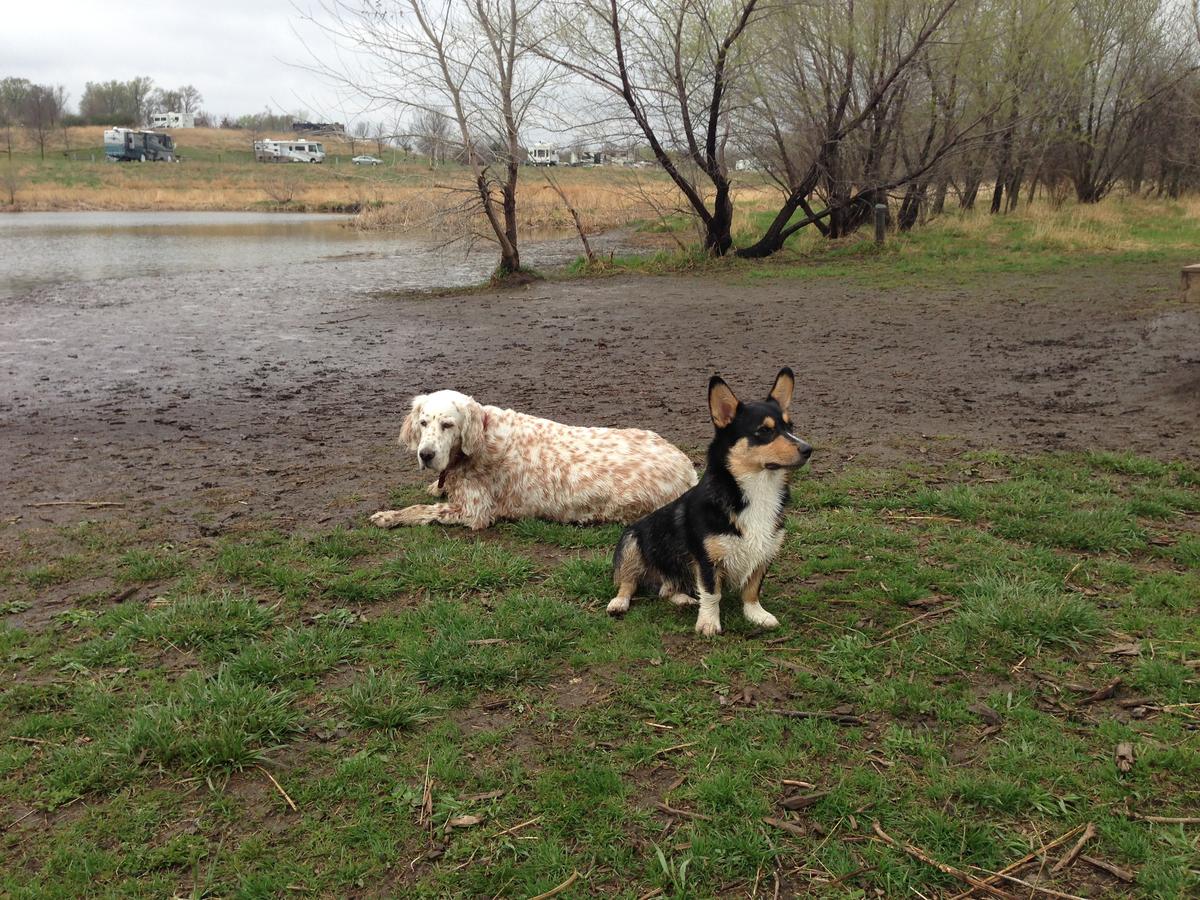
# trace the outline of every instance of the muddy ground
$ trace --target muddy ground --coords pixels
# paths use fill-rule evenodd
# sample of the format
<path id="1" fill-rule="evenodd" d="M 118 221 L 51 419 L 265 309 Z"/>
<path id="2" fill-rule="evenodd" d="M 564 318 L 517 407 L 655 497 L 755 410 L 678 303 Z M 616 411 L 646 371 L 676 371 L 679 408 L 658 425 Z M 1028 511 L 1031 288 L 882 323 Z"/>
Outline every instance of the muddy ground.
<path id="1" fill-rule="evenodd" d="M 1164 458 L 1200 458 L 1200 308 L 1175 301 L 1178 272 L 1174 265 L 987 277 L 965 287 L 881 289 L 829 278 L 750 283 L 696 277 L 621 277 L 541 283 L 508 292 L 398 299 L 377 293 L 389 286 L 389 260 L 350 260 L 279 269 L 95 282 L 47 289 L 0 302 L 0 523 L 9 538 L 29 526 L 120 514 L 165 523 L 182 537 L 238 517 L 276 519 L 282 528 L 353 520 L 381 507 L 394 487 L 419 481 L 412 459 L 393 444 L 410 395 L 451 386 L 489 402 L 576 423 L 649 427 L 689 449 L 700 449 L 710 432 L 703 394 L 709 373 L 719 370 L 737 390 L 765 393 L 778 366 L 789 364 L 798 374 L 794 419 L 815 447 L 814 473 L 854 459 L 892 461 L 917 453 L 944 454 L 970 447 L 1022 451 L 1080 448 L 1132 450 Z M 82 499 L 124 504 L 110 509 L 47 504 Z"/>

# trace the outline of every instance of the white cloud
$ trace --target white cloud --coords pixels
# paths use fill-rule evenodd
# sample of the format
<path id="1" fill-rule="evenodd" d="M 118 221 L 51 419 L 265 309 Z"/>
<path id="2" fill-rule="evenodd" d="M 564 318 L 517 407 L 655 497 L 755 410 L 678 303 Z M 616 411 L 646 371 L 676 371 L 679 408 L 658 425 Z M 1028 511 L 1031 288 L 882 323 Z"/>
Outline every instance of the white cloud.
<path id="1" fill-rule="evenodd" d="M 300 68 L 312 59 L 293 29 L 303 24 L 291 0 L 209 0 L 200 4 L 170 0 L 154 3 L 98 3 L 93 0 L 52 0 L 48 3 L 12 3 L 0 28 L 0 77 L 13 76 L 66 87 L 76 106 L 87 81 L 125 80 L 140 75 L 150 76 L 157 86 L 172 88 L 191 83 L 204 95 L 204 109 L 218 115 L 256 112 L 268 106 L 277 111 L 306 110 L 317 117 L 352 121 L 362 113 L 362 101 L 341 97 L 329 82 Z M 320 40 L 310 27 L 302 29 L 307 41 Z M 365 113 L 369 119 L 383 114 Z"/>

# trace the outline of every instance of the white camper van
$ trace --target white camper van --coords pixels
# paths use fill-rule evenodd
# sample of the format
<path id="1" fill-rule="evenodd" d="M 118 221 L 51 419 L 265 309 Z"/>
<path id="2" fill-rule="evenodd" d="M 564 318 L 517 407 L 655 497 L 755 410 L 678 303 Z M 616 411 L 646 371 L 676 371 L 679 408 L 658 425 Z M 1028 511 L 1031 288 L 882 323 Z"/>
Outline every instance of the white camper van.
<path id="1" fill-rule="evenodd" d="M 302 140 L 263 140 L 254 142 L 255 159 L 260 162 L 288 162 L 321 163 L 326 158 L 322 143 Z"/>
<path id="2" fill-rule="evenodd" d="M 560 161 L 558 149 L 552 145 L 546 144 L 535 144 L 528 149 L 527 156 L 527 164 L 534 166 L 558 166 Z"/>
<path id="3" fill-rule="evenodd" d="M 194 115 L 190 113 L 172 112 L 151 113 L 151 127 L 156 128 L 194 128 Z"/>

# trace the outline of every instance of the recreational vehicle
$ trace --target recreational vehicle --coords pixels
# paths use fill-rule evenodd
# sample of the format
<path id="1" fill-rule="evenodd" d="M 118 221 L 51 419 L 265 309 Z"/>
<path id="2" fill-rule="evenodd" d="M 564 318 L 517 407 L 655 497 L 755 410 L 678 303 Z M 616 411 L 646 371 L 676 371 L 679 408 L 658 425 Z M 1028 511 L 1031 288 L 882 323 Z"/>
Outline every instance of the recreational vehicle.
<path id="1" fill-rule="evenodd" d="M 535 144 L 528 149 L 527 160 L 527 164 L 535 166 L 557 166 L 559 163 L 559 153 L 556 147 L 546 144 Z"/>
<path id="2" fill-rule="evenodd" d="M 151 113 L 150 122 L 152 128 L 195 128 L 194 115 L 190 113 L 172 112 Z"/>
<path id="3" fill-rule="evenodd" d="M 254 142 L 255 159 L 260 162 L 282 162 L 322 163 L 325 157 L 322 143 L 302 140 L 263 140 Z"/>
<path id="4" fill-rule="evenodd" d="M 105 130 L 104 135 L 105 154 L 108 159 L 119 161 L 175 161 L 175 145 L 172 137 L 147 130 L 139 130 L 117 127 Z"/>

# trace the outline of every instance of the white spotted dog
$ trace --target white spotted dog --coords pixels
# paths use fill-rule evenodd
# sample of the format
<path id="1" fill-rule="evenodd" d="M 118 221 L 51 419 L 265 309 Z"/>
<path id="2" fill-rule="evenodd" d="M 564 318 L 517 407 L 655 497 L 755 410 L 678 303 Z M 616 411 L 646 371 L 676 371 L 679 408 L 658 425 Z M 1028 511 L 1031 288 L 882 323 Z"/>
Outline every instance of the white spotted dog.
<path id="1" fill-rule="evenodd" d="M 444 390 L 413 398 L 411 411 L 402 425 L 398 443 L 416 453 L 419 466 L 438 474 L 429 492 L 444 495 L 447 502 L 376 512 L 370 522 L 380 527 L 442 523 L 483 529 L 500 519 L 535 517 L 568 523 L 629 522 L 670 501 L 698 482 L 695 470 L 685 454 L 658 435 L 645 430 L 571 426 L 493 406 L 485 406 L 457 391 Z"/>
<path id="2" fill-rule="evenodd" d="M 754 626 L 776 628 L 779 621 L 759 604 L 759 594 L 766 570 L 782 546 L 789 471 L 805 465 L 813 448 L 792 433 L 788 411 L 794 388 L 794 375 L 788 367 L 780 371 L 766 401 L 740 402 L 725 382 L 715 374 L 709 382 L 709 407 L 716 434 L 708 450 L 706 471 L 697 486 L 624 530 L 612 561 L 617 594 L 606 609 L 613 616 L 625 613 L 638 586 L 658 585 L 660 595 L 679 605 L 700 604 L 695 630 L 706 637 L 721 633 L 719 609 L 722 586 L 740 588 L 744 615 Z"/>

